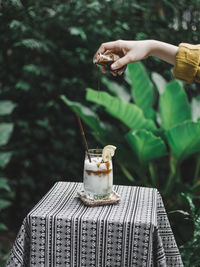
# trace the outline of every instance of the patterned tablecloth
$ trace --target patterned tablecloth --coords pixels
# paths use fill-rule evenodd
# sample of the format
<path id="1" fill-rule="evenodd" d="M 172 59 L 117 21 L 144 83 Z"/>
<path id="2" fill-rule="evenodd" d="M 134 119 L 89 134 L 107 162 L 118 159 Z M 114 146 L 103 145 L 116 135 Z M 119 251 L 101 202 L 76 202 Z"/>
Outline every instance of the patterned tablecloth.
<path id="1" fill-rule="evenodd" d="M 77 266 L 82 267 L 97 267 L 118 266 L 122 267 L 135 266 L 183 266 L 182 262 L 166 213 L 161 197 L 156 189 L 140 187 L 120 186 L 114 186 L 114 190 L 121 195 L 121 203 L 114 205 L 91 207 L 85 206 L 77 196 L 77 191 L 83 187 L 81 183 L 58 182 L 53 187 L 31 211 L 24 220 L 15 242 L 6 266 L 9 267 L 20 266 L 34 266 L 38 267 L 42 266 L 61 267 L 68 266 L 73 267 Z"/>

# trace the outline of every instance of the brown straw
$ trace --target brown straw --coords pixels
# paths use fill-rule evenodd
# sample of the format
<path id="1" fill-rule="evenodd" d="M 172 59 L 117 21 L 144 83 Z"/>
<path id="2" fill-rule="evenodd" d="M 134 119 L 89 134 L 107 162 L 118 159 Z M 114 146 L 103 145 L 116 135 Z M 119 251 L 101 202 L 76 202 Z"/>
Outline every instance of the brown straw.
<path id="1" fill-rule="evenodd" d="M 84 143 L 86 151 L 87 151 L 89 162 L 91 162 L 91 159 L 90 154 L 88 148 L 88 146 L 84 132 L 80 118 L 78 114 L 75 114 L 77 118 L 79 125 L 81 133 Z"/>

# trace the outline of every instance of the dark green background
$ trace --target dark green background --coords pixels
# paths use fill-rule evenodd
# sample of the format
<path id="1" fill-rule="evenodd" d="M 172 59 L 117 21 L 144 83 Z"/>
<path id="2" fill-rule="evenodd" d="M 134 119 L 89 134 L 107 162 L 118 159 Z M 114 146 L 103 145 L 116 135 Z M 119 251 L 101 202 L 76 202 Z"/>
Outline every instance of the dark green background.
<path id="1" fill-rule="evenodd" d="M 6 177 L 13 192 L 7 197 L 12 200 L 12 205 L 1 213 L 1 220 L 8 226 L 9 230 L 15 233 L 18 229 L 25 215 L 52 186 L 57 180 L 76 181 L 82 181 L 82 173 L 84 153 L 84 149 L 76 119 L 71 110 L 58 97 L 63 94 L 73 101 L 78 101 L 88 106 L 92 105 L 85 100 L 85 87 L 97 88 L 97 73 L 92 61 L 93 56 L 99 46 L 103 42 L 119 39 L 135 40 L 150 39 L 156 39 L 177 45 L 181 42 L 199 43 L 199 13 L 200 1 L 186 0 L 124 1 L 62 1 L 52 0 L 48 1 L 34 0 L 25 1 L 13 0 L 11 1 L 2 1 L 0 9 L 0 100 L 12 100 L 17 105 L 12 114 L 0 119 L 14 124 L 14 130 L 8 144 L 4 149 L 12 152 L 12 157 L 8 165 L 1 172 L 1 176 Z M 157 59 L 146 59 L 144 63 L 149 72 L 155 71 L 159 73 L 169 81 L 172 77 L 171 66 Z M 120 184 L 128 184 L 128 182 L 116 167 L 114 182 Z M 85 131 L 90 148 L 99 146 L 92 136 L 89 129 L 85 126 Z M 193 95 L 198 95 L 198 88 L 196 84 L 185 86 L 189 98 Z M 121 77 L 115 80 L 122 85 L 125 80 Z M 106 119 L 106 114 L 102 112 L 101 117 Z"/>

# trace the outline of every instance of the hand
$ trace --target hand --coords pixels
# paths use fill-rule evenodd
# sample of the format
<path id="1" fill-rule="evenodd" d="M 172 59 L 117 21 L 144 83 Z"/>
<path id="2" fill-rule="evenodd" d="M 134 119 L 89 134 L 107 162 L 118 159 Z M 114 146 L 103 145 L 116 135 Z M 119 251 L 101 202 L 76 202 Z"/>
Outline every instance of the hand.
<path id="1" fill-rule="evenodd" d="M 148 58 L 150 56 L 154 56 L 169 63 L 173 65 L 175 65 L 176 61 L 176 55 L 178 51 L 178 47 L 167 43 L 154 40 L 129 41 L 122 40 L 118 40 L 118 41 L 103 43 L 97 51 L 97 53 L 103 53 L 101 54 L 112 53 L 116 53 L 121 57 L 111 65 L 111 69 L 114 70 L 118 69 L 128 64 L 128 63 L 135 62 Z M 105 68 L 102 67 L 103 72 L 106 72 Z M 111 70 L 111 72 L 115 77 L 116 75 Z"/>
<path id="2" fill-rule="evenodd" d="M 99 53 L 103 54 L 112 53 L 112 52 L 117 54 L 121 57 L 111 65 L 111 69 L 114 70 L 118 69 L 128 64 L 129 63 L 139 61 L 144 59 L 148 57 L 150 53 L 151 49 L 151 40 L 137 41 L 131 41 L 120 40 L 116 41 L 104 43 L 103 43 L 97 51 L 97 55 Z M 106 71 L 104 67 L 102 67 L 103 72 L 105 73 Z M 111 73 L 116 76 L 116 74 L 112 72 Z"/>

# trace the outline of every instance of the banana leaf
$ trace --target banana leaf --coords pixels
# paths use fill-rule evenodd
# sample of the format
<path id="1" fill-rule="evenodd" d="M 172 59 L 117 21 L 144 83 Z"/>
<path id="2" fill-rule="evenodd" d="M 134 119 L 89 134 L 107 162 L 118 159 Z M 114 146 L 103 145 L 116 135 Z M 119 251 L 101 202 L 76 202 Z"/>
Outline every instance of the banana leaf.
<path id="1" fill-rule="evenodd" d="M 173 80 L 172 82 L 168 83 L 165 89 L 165 91 L 160 97 L 160 106 L 161 124 L 163 128 L 163 129 L 168 130 L 178 124 L 191 119 L 191 115 L 190 108 L 186 93 L 185 93 L 184 89 L 179 83 L 177 80 Z"/>
<path id="2" fill-rule="evenodd" d="M 198 96 L 199 97 L 194 98 L 196 97 L 192 98 L 191 105 L 192 120 L 195 121 L 197 121 L 200 117 L 200 97 Z"/>
<path id="3" fill-rule="evenodd" d="M 200 152 L 200 122 L 194 122 L 188 121 L 174 127 L 168 131 L 166 133 L 166 137 L 171 150 L 177 161 L 181 162 L 189 156 L 190 156 L 195 153 Z"/>
<path id="4" fill-rule="evenodd" d="M 134 151 L 137 156 L 138 160 L 139 161 L 141 165 L 145 164 L 151 161 L 166 155 L 167 151 L 166 146 L 163 140 L 159 137 L 157 137 L 150 132 L 149 132 L 145 130 L 140 130 L 136 131 L 130 131 L 125 137 L 131 147 Z"/>
<path id="5" fill-rule="evenodd" d="M 136 130 L 139 129 L 146 129 L 152 131 L 157 131 L 156 125 L 155 124 L 152 120 L 148 119 L 145 118 L 143 113 L 141 109 L 134 104 L 125 102 L 125 101 L 117 97 L 114 97 L 105 92 L 98 92 L 89 88 L 87 88 L 86 99 L 93 102 L 101 105 L 104 106 L 107 112 L 114 117 L 118 119 L 125 124 L 128 128 Z"/>
<path id="6" fill-rule="evenodd" d="M 105 77 L 103 77 L 102 80 L 103 83 L 111 93 L 115 96 L 117 96 L 122 99 L 126 101 L 127 102 L 129 102 L 131 98 L 131 96 L 123 86 L 118 84 L 118 83 L 112 81 Z"/>
<path id="7" fill-rule="evenodd" d="M 83 119 L 88 126 L 92 129 L 96 131 L 103 131 L 101 130 L 105 128 L 105 125 L 101 122 L 100 121 L 97 115 L 97 114 L 87 107 L 80 104 L 80 103 L 68 100 L 66 96 L 62 95 L 60 97 L 68 107 L 70 107 L 74 112 L 74 113 L 79 115 L 81 119 Z"/>
<path id="8" fill-rule="evenodd" d="M 164 93 L 167 82 L 166 81 L 159 73 L 153 72 L 151 77 L 152 77 L 153 82 L 154 82 L 159 93 L 161 95 Z"/>
<path id="9" fill-rule="evenodd" d="M 131 83 L 131 89 L 133 98 L 138 107 L 142 109 L 144 114 L 146 118 L 155 119 L 155 112 L 152 107 L 154 102 L 154 90 L 153 85 L 142 63 L 140 62 L 136 62 L 128 65 L 128 75 L 130 79 Z"/>

